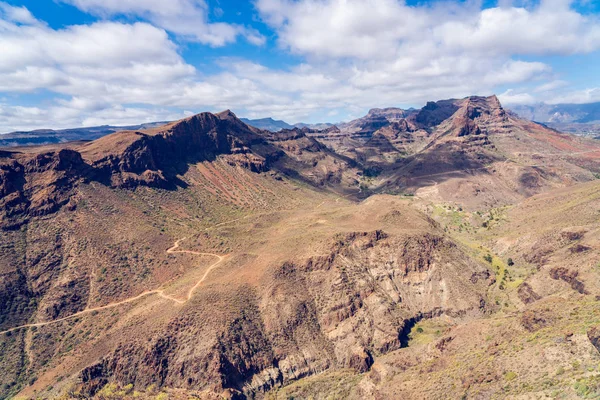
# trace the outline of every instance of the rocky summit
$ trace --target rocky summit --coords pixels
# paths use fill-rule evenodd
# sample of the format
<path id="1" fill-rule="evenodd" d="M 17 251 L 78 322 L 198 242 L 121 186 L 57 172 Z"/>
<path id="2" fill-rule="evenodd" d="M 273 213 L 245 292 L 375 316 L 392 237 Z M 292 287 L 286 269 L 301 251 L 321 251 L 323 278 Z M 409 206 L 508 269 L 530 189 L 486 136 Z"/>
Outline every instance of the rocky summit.
<path id="1" fill-rule="evenodd" d="M 94 140 L 0 149 L 0 398 L 189 399 L 313 399 L 592 398 L 600 389 L 597 372 L 600 361 L 600 141 L 562 133 L 521 118 L 503 107 L 497 97 L 474 97 L 428 102 L 422 109 L 372 108 L 365 117 L 335 126 L 278 127 L 276 133 L 248 125 L 230 111 L 198 114 L 173 123 L 111 133 Z"/>

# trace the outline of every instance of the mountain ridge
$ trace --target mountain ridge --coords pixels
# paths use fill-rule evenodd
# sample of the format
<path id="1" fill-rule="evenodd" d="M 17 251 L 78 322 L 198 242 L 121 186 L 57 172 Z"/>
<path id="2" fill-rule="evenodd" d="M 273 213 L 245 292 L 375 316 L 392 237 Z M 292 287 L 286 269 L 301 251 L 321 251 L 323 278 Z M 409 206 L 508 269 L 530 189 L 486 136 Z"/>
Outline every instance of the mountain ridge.
<path id="1" fill-rule="evenodd" d="M 531 333 L 550 328 L 554 336 L 574 323 L 551 305 L 559 295 L 571 314 L 600 294 L 593 263 L 596 246 L 598 183 L 593 173 L 600 173 L 600 146 L 595 141 L 558 133 L 506 111 L 496 97 L 475 97 L 429 102 L 422 110 L 376 109 L 349 125 L 319 130 L 302 127 L 271 132 L 247 125 L 232 112 L 202 113 L 158 127 L 117 132 L 91 142 L 17 148 L 0 152 L 0 303 L 0 391 L 0 396 L 101 398 L 130 389 L 154 398 L 158 389 L 207 399 L 276 397 L 280 390 L 307 390 L 294 397 L 310 397 L 312 382 L 334 381 L 347 398 L 448 396 L 459 397 L 467 390 L 460 379 L 468 379 L 468 387 L 492 394 L 506 386 L 501 379 L 489 383 L 469 374 L 473 346 L 492 346 L 483 332 L 489 332 L 495 344 L 509 337 L 533 352 L 540 350 Z M 591 345 L 578 333 L 577 344 L 552 349 L 570 363 L 570 350 L 594 360 Z M 426 361 L 436 366 L 435 386 L 411 384 Z M 512 346 L 508 356 L 494 353 L 503 364 L 519 350 Z M 505 319 L 511 323 L 510 335 L 496 325 Z M 487 375 L 505 374 L 483 363 Z M 530 317 L 538 308 L 542 319 Z M 584 316 L 577 329 L 590 322 Z"/>

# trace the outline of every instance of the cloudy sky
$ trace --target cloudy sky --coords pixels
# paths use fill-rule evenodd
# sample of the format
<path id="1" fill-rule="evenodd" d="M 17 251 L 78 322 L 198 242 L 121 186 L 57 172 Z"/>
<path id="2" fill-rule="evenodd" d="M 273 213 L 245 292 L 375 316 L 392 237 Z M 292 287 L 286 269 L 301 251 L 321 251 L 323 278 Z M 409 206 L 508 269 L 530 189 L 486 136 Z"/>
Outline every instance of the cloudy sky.
<path id="1" fill-rule="evenodd" d="M 497 93 L 504 104 L 600 102 L 600 1 L 596 0 L 257 0 L 0 0 L 0 132 L 40 128 L 58 128 L 112 124 L 120 125 L 180 118 L 198 112 L 231 109 L 239 116 L 254 118 L 271 116 L 291 122 L 340 121 L 363 115 L 370 107 L 420 107 L 428 100 Z"/>

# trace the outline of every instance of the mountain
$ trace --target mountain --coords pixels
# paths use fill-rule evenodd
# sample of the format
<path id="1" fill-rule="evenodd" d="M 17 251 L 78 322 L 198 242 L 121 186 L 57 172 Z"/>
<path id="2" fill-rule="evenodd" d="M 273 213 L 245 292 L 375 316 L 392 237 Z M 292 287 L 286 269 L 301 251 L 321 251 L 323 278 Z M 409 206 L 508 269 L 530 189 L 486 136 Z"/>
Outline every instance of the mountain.
<path id="1" fill-rule="evenodd" d="M 331 123 L 320 123 L 312 124 L 300 123 L 296 123 L 298 124 L 294 124 L 294 127 L 302 129 L 303 128 L 308 128 L 308 129 L 321 131 L 322 130 L 326 130 L 334 127 L 335 125 Z"/>
<path id="2" fill-rule="evenodd" d="M 384 192 L 389 193 L 426 194 L 435 197 L 436 201 L 460 201 L 470 208 L 487 207 L 505 205 L 543 191 L 581 181 L 593 180 L 599 166 L 599 142 L 561 133 L 520 118 L 504 109 L 496 97 L 490 96 L 429 102 L 422 110 L 404 110 L 396 109 L 372 110 L 364 117 L 341 125 L 339 130 L 318 138 L 337 152 L 362 165 L 364 173 L 361 182 L 364 195 Z"/>
<path id="3" fill-rule="evenodd" d="M 20 131 L 3 134 L 0 135 L 0 147 L 13 147 L 56 144 L 74 141 L 85 141 L 94 140 L 119 131 L 130 130 L 143 130 L 167 124 L 167 122 L 155 122 L 137 125 L 125 126 L 113 126 L 107 125 L 103 126 L 75 128 L 61 130 L 43 129 L 28 131 Z M 284 121 L 268 118 L 249 120 L 251 119 L 241 118 L 243 122 L 251 126 L 261 129 L 276 132 L 282 129 L 305 128 L 320 130 L 329 128 L 334 125 L 327 123 L 315 124 L 310 124 L 300 123 L 293 125 L 288 124 Z"/>
<path id="4" fill-rule="evenodd" d="M 256 119 L 252 119 L 242 118 L 241 120 L 245 123 L 249 125 L 260 129 L 267 130 L 275 132 L 284 129 L 291 129 L 295 127 L 281 120 L 275 120 L 269 117 L 269 118 Z"/>
<path id="5" fill-rule="evenodd" d="M 1 190 L 4 196 L 0 203 L 6 212 L 7 221 L 20 221 L 19 216 L 39 215 L 54 211 L 64 205 L 73 194 L 71 189 L 79 183 L 99 182 L 113 188 L 134 188 L 141 186 L 171 189 L 187 185 L 179 178 L 189 169 L 189 164 L 220 159 L 233 166 L 239 166 L 253 172 L 279 171 L 291 174 L 296 178 L 321 186 L 331 183 L 335 186 L 344 183 L 349 186 L 354 182 L 352 167 L 342 158 L 326 149 L 315 140 L 304 135 L 300 130 L 286 131 L 279 134 L 259 130 L 245 124 L 229 111 L 217 114 L 203 113 L 180 121 L 141 131 L 123 131 L 109 135 L 88 143 L 78 143 L 53 149 L 46 147 L 24 148 L 29 152 L 13 151 L 3 151 Z M 43 197 L 37 192 L 44 187 Z M 318 154 L 317 159 L 311 154 Z"/>
<path id="6" fill-rule="evenodd" d="M 578 104 L 563 104 L 549 105 L 542 103 L 533 105 L 513 106 L 512 110 L 523 118 L 543 123 L 552 128 L 564 132 L 587 136 L 595 136 L 600 135 L 600 103 Z"/>
<path id="7" fill-rule="evenodd" d="M 600 122 L 600 102 L 595 103 L 581 104 L 560 104 L 550 105 L 542 103 L 531 105 L 513 106 L 512 110 L 520 116 L 524 118 L 540 122 L 561 123 L 587 123 Z"/>
<path id="8" fill-rule="evenodd" d="M 328 123 L 309 124 L 303 123 L 299 123 L 291 125 L 281 120 L 275 120 L 271 118 L 254 119 L 240 118 L 243 122 L 249 125 L 260 129 L 267 130 L 274 132 L 279 131 L 283 129 L 303 128 L 307 128 L 315 130 L 324 130 L 332 127 L 335 125 Z"/>
<path id="9" fill-rule="evenodd" d="M 106 135 L 123 130 L 138 130 L 145 129 L 165 124 L 165 122 L 158 122 L 154 123 L 149 123 L 131 126 L 103 126 L 83 128 L 77 128 L 60 130 L 44 129 L 31 131 L 13 132 L 0 135 L 0 147 L 9 147 L 54 144 L 63 143 L 71 141 L 90 140 L 94 140 Z"/>
<path id="10" fill-rule="evenodd" d="M 598 393 L 599 385 L 596 373 L 586 375 L 585 368 L 592 368 L 600 360 L 599 321 L 597 310 L 598 274 L 599 223 L 597 212 L 600 202 L 600 181 L 597 180 L 534 196 L 509 208 L 495 210 L 481 218 L 475 213 L 461 211 L 458 205 L 434 209 L 432 216 L 466 246 L 487 259 L 496 281 L 489 288 L 488 297 L 499 311 L 489 312 L 485 318 L 475 318 L 460 324 L 450 319 L 422 320 L 413 327 L 408 348 L 391 352 L 379 357 L 369 373 L 363 375 L 358 383 L 344 382 L 351 398 L 492 398 L 537 398 L 559 392 L 566 398 L 585 398 L 586 393 Z M 318 393 L 318 382 L 308 388 L 292 387 L 277 394 L 282 397 Z"/>
<path id="11" fill-rule="evenodd" d="M 600 362 L 599 273 L 597 266 L 600 153 L 598 141 L 559 133 L 506 111 L 495 96 L 432 101 L 421 110 L 373 109 L 364 118 L 320 131 L 307 127 L 268 131 L 249 126 L 229 111 L 201 114 L 160 126 L 116 132 L 93 141 L 4 149 L 0 151 L 0 388 L 0 398 L 230 398 L 437 398 L 542 397 L 560 391 L 566 399 L 597 390 L 595 371 Z"/>

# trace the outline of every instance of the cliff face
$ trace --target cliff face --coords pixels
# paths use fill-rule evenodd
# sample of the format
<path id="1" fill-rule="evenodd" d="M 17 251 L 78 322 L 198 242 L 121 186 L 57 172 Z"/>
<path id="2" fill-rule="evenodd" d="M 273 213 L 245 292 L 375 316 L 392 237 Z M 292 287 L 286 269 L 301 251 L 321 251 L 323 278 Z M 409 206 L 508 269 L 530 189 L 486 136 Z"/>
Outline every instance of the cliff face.
<path id="1" fill-rule="evenodd" d="M 359 372 L 367 372 L 376 358 L 405 346 L 411 328 L 417 321 L 442 315 L 452 319 L 479 316 L 486 312 L 485 292 L 494 279 L 486 268 L 470 259 L 451 241 L 438 234 L 428 233 L 397 236 L 378 231 L 340 233 L 329 239 L 328 253 L 306 259 L 284 262 L 267 270 L 256 287 L 242 286 L 230 289 L 237 292 L 234 300 L 224 291 L 216 292 L 209 289 L 201 294 L 194 308 L 170 322 L 164 331 L 145 342 L 130 341 L 122 344 L 100 362 L 84 370 L 80 376 L 82 387 L 89 395 L 108 382 L 132 383 L 137 387 L 143 387 L 156 382 L 160 385 L 192 389 L 207 388 L 217 393 L 227 389 L 251 398 L 271 389 L 329 369 L 349 368 Z"/>
<path id="2" fill-rule="evenodd" d="M 150 130 L 120 132 L 90 143 L 0 152 L 0 305 L 0 397 L 10 397 L 20 392 L 53 398 L 72 388 L 88 398 L 108 383 L 143 390 L 152 385 L 180 390 L 206 390 L 212 396 L 261 397 L 265 392 L 308 376 L 352 371 L 373 377 L 372 385 L 387 385 L 381 360 L 391 360 L 399 388 L 430 373 L 428 361 L 461 345 L 470 356 L 490 344 L 479 324 L 491 326 L 521 309 L 539 304 L 556 288 L 581 296 L 596 296 L 597 203 L 584 203 L 574 211 L 564 207 L 576 199 L 597 198 L 597 185 L 585 192 L 565 194 L 565 203 L 554 208 L 561 222 L 552 227 L 553 235 L 537 235 L 551 213 L 535 202 L 521 213 L 534 219 L 504 218 L 502 208 L 470 213 L 468 204 L 490 195 L 485 207 L 514 202 L 552 185 L 587 179 L 591 171 L 580 172 L 569 160 L 580 152 L 594 156 L 595 147 L 517 118 L 503 110 L 496 98 L 473 97 L 427 104 L 423 110 L 376 109 L 348 135 L 336 128 L 318 132 L 307 128 L 267 132 L 243 125 L 232 113 L 203 114 Z M 371 195 L 378 190 L 404 188 L 417 187 L 416 196 Z M 331 149 L 327 136 L 353 149 L 344 155 Z M 355 203 L 347 199 L 357 191 L 359 182 L 366 201 Z M 461 384 L 456 376 L 447 388 L 454 398 Z M 535 319 L 524 318 L 525 329 L 542 329 Z M 456 364 L 451 358 L 439 360 L 440 371 Z M 501 242 L 495 226 L 511 226 Z M 405 376 L 401 372 L 412 367 L 420 370 Z M 515 265 L 498 264 L 510 256 Z M 484 248 L 498 240 L 498 250 Z M 591 221 L 573 221 L 587 214 Z M 468 357 L 465 368 L 476 365 Z M 395 392 L 386 398 L 403 398 Z"/>
<path id="3" fill-rule="evenodd" d="M 259 130 L 245 124 L 229 111 L 217 114 L 204 113 L 167 125 L 143 131 L 125 131 L 112 134 L 89 143 L 59 150 L 52 150 L 39 153 L 3 152 L 0 156 L 0 209 L 4 226 L 18 225 L 27 218 L 52 213 L 69 202 L 78 183 L 96 181 L 109 187 L 134 189 L 139 186 L 170 189 L 186 185 L 179 177 L 186 173 L 190 165 L 200 162 L 210 162 L 221 159 L 231 166 L 241 167 L 255 173 L 263 173 L 272 169 L 316 186 L 335 185 L 356 186 L 356 173 L 351 162 L 330 151 L 315 139 L 307 136 L 308 129 L 297 129 L 275 133 Z"/>
<path id="4" fill-rule="evenodd" d="M 32 155 L 24 155 L 17 153 L 11 153 L 7 158 L 0 158 L 0 208 L 3 212 L 0 217 L 0 223 L 5 227 L 9 228 L 20 223 L 25 216 L 39 216 L 53 212 L 68 203 L 74 186 L 78 181 L 88 179 L 92 170 L 83 160 L 80 153 L 74 150 L 64 149 L 62 150 Z"/>
<path id="5" fill-rule="evenodd" d="M 184 173 L 189 163 L 214 160 L 218 155 L 226 155 L 233 164 L 238 164 L 256 172 L 263 172 L 269 169 L 266 160 L 251 151 L 252 146 L 264 142 L 255 129 L 249 127 L 236 118 L 234 114 L 228 111 L 218 114 L 202 113 L 181 121 L 141 133 L 137 132 L 125 132 L 104 137 L 82 148 L 82 153 L 100 173 L 102 178 L 108 178 L 112 185 L 129 187 L 138 184 L 166 187 L 175 183 L 177 175 Z"/>
<path id="6" fill-rule="evenodd" d="M 36 153 L 4 152 L 0 156 L 0 206 L 3 227 L 17 226 L 29 217 L 50 214 L 68 203 L 78 183 L 96 181 L 112 187 L 133 188 L 141 185 L 168 189 L 183 184 L 177 176 L 186 172 L 189 163 L 214 160 L 220 156 L 226 157 L 228 163 L 242 167 L 254 172 L 266 172 L 269 168 L 267 160 L 250 149 L 257 144 L 268 145 L 255 128 L 249 128 L 228 111 L 217 115 L 205 113 L 162 127 L 143 132 L 121 132 L 106 136 L 88 144 L 59 150 Z"/>

